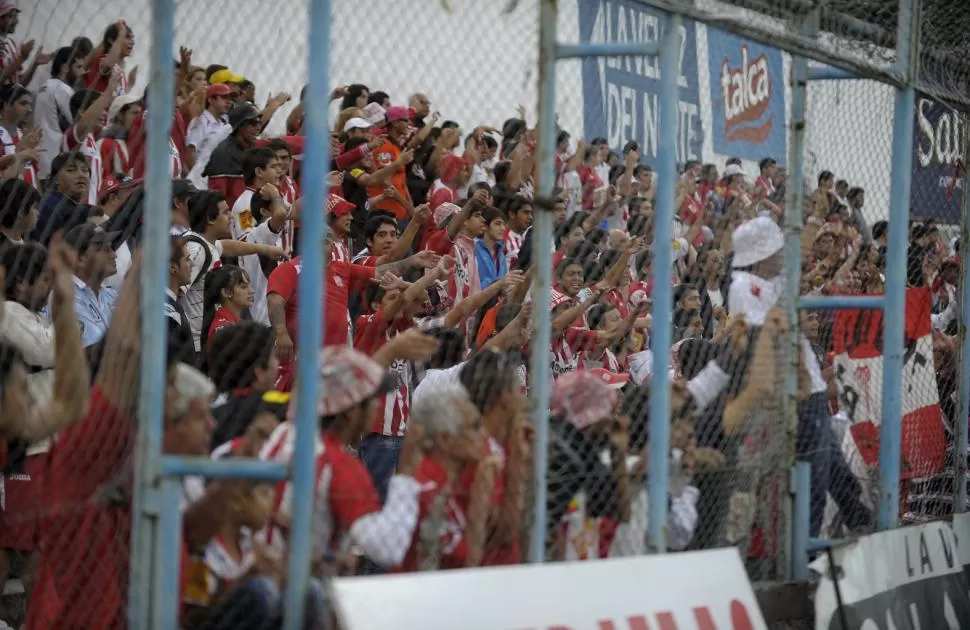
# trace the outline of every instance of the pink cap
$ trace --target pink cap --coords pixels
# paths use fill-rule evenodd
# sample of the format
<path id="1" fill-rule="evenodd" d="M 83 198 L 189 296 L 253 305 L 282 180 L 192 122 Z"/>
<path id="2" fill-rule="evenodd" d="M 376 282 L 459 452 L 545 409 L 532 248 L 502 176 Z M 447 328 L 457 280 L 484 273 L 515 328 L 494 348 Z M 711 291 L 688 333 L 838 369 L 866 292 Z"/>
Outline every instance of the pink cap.
<path id="1" fill-rule="evenodd" d="M 588 371 L 574 371 L 563 375 L 555 381 L 551 395 L 550 411 L 554 414 L 562 417 L 575 426 L 581 429 L 598 423 L 605 420 L 611 416 L 617 399 L 617 392 Z"/>
<path id="2" fill-rule="evenodd" d="M 460 212 L 462 208 L 452 203 L 448 202 L 444 202 L 436 208 L 433 214 L 433 220 L 436 226 L 440 226 L 449 217 Z"/>
<path id="3" fill-rule="evenodd" d="M 408 108 L 401 106 L 392 106 L 386 110 L 385 115 L 388 123 L 392 123 L 401 120 L 410 120 L 410 114 Z"/>

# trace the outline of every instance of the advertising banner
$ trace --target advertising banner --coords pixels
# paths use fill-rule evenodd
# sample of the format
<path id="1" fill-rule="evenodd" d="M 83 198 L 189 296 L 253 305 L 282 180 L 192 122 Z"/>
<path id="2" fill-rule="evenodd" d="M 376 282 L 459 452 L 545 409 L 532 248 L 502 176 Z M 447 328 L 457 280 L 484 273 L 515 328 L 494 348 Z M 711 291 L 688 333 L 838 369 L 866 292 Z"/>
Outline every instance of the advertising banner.
<path id="1" fill-rule="evenodd" d="M 935 522 L 922 525 L 891 530 L 862 537 L 856 542 L 833 550 L 832 559 L 836 567 L 834 581 L 828 557 L 824 555 L 812 566 L 821 576 L 815 600 L 816 630 L 954 630 L 970 627 L 970 599 L 963 567 L 958 554 L 958 541 L 949 523 Z"/>
<path id="2" fill-rule="evenodd" d="M 913 216 L 925 219 L 932 218 L 944 224 L 960 225 L 962 200 L 966 190 L 965 160 L 967 125 L 966 117 L 947 106 L 925 97 L 918 95 L 914 115 L 914 138 L 911 195 L 911 208 Z"/>
<path id="3" fill-rule="evenodd" d="M 340 578 L 332 581 L 332 591 L 341 628 L 348 630 L 639 630 L 761 630 L 767 628 L 739 554 L 733 547 L 715 550 L 615 559 L 430 572 L 360 578 Z"/>
<path id="4" fill-rule="evenodd" d="M 660 62 L 658 57 L 641 57 L 586 58 L 581 61 L 584 105 L 584 130 L 586 138 L 605 137 L 613 150 L 619 150 L 632 139 L 641 145 L 641 162 L 655 166 L 658 147 L 659 121 Z M 660 13 L 630 0 L 590 0 L 579 3 L 580 40 L 598 43 L 660 42 L 664 33 L 665 19 Z M 677 130 L 676 155 L 679 164 L 691 159 L 701 159 L 703 136 L 699 104 L 696 28 L 693 22 L 684 20 L 678 66 L 679 101 L 677 105 Z"/>
<path id="5" fill-rule="evenodd" d="M 712 102 L 712 136 L 714 153 L 754 161 L 769 157 L 784 165 L 787 157 L 787 141 L 785 91 L 785 81 L 783 73 L 783 59 L 781 51 L 755 43 L 713 28 L 707 28 L 707 34 L 710 87 Z"/>

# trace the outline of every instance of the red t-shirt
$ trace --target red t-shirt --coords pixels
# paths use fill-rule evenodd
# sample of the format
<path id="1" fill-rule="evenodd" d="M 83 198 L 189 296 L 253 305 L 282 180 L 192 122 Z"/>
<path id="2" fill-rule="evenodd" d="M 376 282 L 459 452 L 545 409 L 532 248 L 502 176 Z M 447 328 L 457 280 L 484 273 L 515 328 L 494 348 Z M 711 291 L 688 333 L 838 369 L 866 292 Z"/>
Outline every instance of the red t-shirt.
<path id="1" fill-rule="evenodd" d="M 591 211 L 595 209 L 595 196 L 596 191 L 604 187 L 604 184 L 597 174 L 594 168 L 587 166 L 580 166 L 576 171 L 582 185 L 582 206 L 584 210 Z"/>
<path id="2" fill-rule="evenodd" d="M 210 324 L 207 334 L 207 341 L 210 341 L 217 331 L 227 326 L 233 325 L 239 322 L 239 317 L 224 307 L 220 307 L 216 312 Z"/>
<path id="3" fill-rule="evenodd" d="M 36 585 L 33 592 L 26 627 L 32 630 L 49 630 L 59 628 L 94 628 L 110 630 L 127 628 L 126 608 L 130 561 L 131 507 L 127 502 L 103 507 L 92 505 L 91 501 L 103 484 L 118 483 L 130 489 L 131 459 L 135 445 L 136 422 L 106 399 L 96 384 L 92 391 L 88 413 L 81 421 L 61 432 L 49 455 L 48 468 L 49 481 L 44 490 L 46 516 L 40 521 L 40 545 L 44 551 L 39 562 Z"/>
<path id="4" fill-rule="evenodd" d="M 376 268 L 334 261 L 327 263 L 327 275 L 326 298 L 323 336 L 325 345 L 345 345 L 349 342 L 348 309 L 350 285 L 361 286 L 375 277 Z M 299 276 L 302 270 L 301 258 L 297 257 L 277 267 L 268 278 L 267 294 L 276 293 L 285 300 L 285 321 L 287 330 L 292 340 L 297 343 L 298 313 L 298 288 Z"/>
<path id="5" fill-rule="evenodd" d="M 106 90 L 110 81 L 110 72 L 107 74 L 103 74 L 101 66 L 106 54 L 103 53 L 91 61 L 84 76 L 85 87 L 102 92 Z M 115 92 L 115 96 L 119 96 L 128 92 L 128 88 L 127 73 L 122 65 L 116 64 L 112 69 L 120 73 L 120 80 L 117 88 Z"/>
<path id="6" fill-rule="evenodd" d="M 425 456 L 421 461 L 414 476 L 420 487 L 418 525 L 415 529 L 411 545 L 401 565 L 394 572 L 410 572 L 419 570 L 420 539 L 423 522 L 434 518 L 433 511 L 435 502 L 443 490 L 448 489 L 448 475 L 444 468 L 432 458 Z M 467 563 L 468 551 L 465 537 L 466 515 L 453 494 L 446 499 L 441 519 L 441 527 L 439 547 L 439 569 L 464 568 Z"/>

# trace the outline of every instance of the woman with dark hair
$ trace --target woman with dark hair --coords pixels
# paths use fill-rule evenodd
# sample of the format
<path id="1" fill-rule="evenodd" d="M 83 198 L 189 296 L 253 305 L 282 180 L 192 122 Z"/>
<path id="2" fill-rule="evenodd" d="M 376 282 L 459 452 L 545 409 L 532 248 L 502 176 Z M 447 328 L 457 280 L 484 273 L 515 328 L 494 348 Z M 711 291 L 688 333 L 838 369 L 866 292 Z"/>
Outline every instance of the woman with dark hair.
<path id="1" fill-rule="evenodd" d="M 347 87 L 340 108 L 342 111 L 350 108 L 363 109 L 368 103 L 370 92 L 368 87 L 362 84 L 352 84 Z"/>
<path id="2" fill-rule="evenodd" d="M 222 265 L 206 274 L 204 283 L 203 300 L 203 329 L 207 332 L 200 342 L 204 353 L 208 341 L 222 328 L 236 324 L 246 315 L 253 302 L 253 291 L 248 276 L 244 270 L 234 265 Z"/>

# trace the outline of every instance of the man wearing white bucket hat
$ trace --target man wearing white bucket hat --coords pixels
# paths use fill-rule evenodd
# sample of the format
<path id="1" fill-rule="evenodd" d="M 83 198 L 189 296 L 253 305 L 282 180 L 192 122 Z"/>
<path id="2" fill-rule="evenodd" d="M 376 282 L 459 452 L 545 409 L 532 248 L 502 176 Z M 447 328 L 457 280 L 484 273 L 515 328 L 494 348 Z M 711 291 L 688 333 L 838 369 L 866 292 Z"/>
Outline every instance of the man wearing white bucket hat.
<path id="1" fill-rule="evenodd" d="M 733 232 L 732 241 L 734 254 L 732 280 L 727 300 L 730 317 L 742 317 L 748 327 L 761 328 L 784 292 L 784 234 L 771 218 L 759 217 L 742 224 Z M 812 468 L 811 508 L 811 533 L 816 537 L 821 527 L 833 466 L 841 472 L 844 465 L 836 449 L 836 461 L 831 461 L 831 428 L 828 410 L 828 389 L 815 354 L 805 336 L 800 337 L 803 368 L 810 387 L 807 397 L 798 401 L 798 427 L 796 445 L 798 459 L 811 462 Z M 704 369 L 686 385 L 689 395 L 688 407 L 701 412 L 726 390 L 736 393 L 743 385 L 751 355 L 757 342 L 752 339 L 741 357 L 730 344 L 723 345 Z M 839 474 L 840 482 L 849 482 L 850 488 L 841 488 L 836 499 L 850 527 L 862 526 L 872 514 L 859 501 L 861 490 L 853 475 L 844 481 Z"/>

